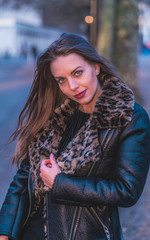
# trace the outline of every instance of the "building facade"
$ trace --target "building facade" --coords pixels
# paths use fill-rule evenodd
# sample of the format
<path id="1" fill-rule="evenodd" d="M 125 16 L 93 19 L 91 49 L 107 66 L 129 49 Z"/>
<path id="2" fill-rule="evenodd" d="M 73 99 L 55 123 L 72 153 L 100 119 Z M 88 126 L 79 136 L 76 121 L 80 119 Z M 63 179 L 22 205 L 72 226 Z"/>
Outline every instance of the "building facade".
<path id="1" fill-rule="evenodd" d="M 0 19 L 0 57 L 17 57 L 21 56 L 24 57 L 28 57 L 31 55 L 35 56 L 39 53 L 46 49 L 50 44 L 52 42 L 58 37 L 60 36 L 61 32 L 62 31 L 53 28 L 49 28 L 45 27 L 31 25 L 27 23 L 24 23 L 15 19 L 11 18 L 2 18 L 4 19 Z"/>

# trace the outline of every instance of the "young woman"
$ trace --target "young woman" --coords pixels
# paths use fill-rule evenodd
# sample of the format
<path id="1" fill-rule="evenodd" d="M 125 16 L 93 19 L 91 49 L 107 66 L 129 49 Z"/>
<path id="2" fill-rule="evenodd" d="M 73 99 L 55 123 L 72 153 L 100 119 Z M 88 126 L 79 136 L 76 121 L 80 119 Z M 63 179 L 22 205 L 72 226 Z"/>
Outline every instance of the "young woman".
<path id="1" fill-rule="evenodd" d="M 39 57 L 35 74 L 35 78 L 26 104 L 20 115 L 17 129 L 14 134 L 14 139 L 19 138 L 13 162 L 20 166 L 9 188 L 0 213 L 0 240 L 8 239 L 31 240 L 84 240 L 123 240 L 117 207 L 129 207 L 136 203 L 142 192 L 148 172 L 150 151 L 150 125 L 148 116 L 144 109 L 134 102 L 133 92 L 118 76 L 109 62 L 97 53 L 95 49 L 84 39 L 78 35 L 72 34 L 63 34 Z"/>

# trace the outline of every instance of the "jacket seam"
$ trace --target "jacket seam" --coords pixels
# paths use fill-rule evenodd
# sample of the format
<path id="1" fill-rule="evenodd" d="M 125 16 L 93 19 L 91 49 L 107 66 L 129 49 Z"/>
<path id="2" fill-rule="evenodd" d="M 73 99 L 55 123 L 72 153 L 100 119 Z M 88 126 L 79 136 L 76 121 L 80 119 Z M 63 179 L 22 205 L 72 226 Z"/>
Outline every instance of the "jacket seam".
<path id="1" fill-rule="evenodd" d="M 14 226 L 16 220 L 17 214 L 16 214 L 15 215 L 15 216 L 12 226 L 10 234 L 10 237 L 13 237 L 13 233 L 12 235 L 13 232 Z M 18 210 L 20 203 L 20 198 L 21 200 L 22 191 L 18 202 L 17 207 L 16 213 L 19 211 Z"/>

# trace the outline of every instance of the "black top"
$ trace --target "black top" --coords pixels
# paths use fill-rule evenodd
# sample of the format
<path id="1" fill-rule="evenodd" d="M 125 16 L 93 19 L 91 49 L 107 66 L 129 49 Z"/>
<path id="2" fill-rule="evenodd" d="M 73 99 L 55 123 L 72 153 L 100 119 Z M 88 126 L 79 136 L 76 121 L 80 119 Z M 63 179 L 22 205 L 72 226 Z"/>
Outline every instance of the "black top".
<path id="1" fill-rule="evenodd" d="M 67 145 L 72 139 L 83 125 L 88 119 L 90 115 L 91 114 L 85 113 L 77 109 L 70 119 L 69 119 L 66 130 L 65 131 L 61 140 L 58 148 L 57 157 L 58 157 L 63 150 L 64 150 Z"/>

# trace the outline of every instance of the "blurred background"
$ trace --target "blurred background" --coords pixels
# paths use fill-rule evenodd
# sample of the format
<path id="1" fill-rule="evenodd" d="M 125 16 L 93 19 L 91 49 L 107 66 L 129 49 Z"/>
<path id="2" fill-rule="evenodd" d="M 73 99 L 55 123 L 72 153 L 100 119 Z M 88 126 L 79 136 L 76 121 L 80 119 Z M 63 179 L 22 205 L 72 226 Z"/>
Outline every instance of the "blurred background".
<path id="1" fill-rule="evenodd" d="M 15 142 L 7 147 L 4 146 L 17 125 L 17 120 L 20 112 L 24 105 L 28 95 L 33 78 L 37 57 L 43 51 L 63 32 L 71 32 L 80 34 L 87 38 L 100 54 L 108 58 L 115 65 L 117 70 L 126 83 L 132 88 L 135 94 L 136 101 L 144 107 L 150 116 L 150 31 L 150 0 L 58 0 L 0 0 L 0 193 L 0 205 L 2 204 L 9 184 L 17 168 L 11 165 L 11 156 L 14 154 Z M 150 230 L 149 226 L 150 220 L 150 194 L 149 187 L 150 179 L 148 175 L 147 182 L 142 196 L 135 206 L 125 209 L 120 208 L 121 222 L 123 229 L 125 240 L 148 240 L 150 235 Z"/>

